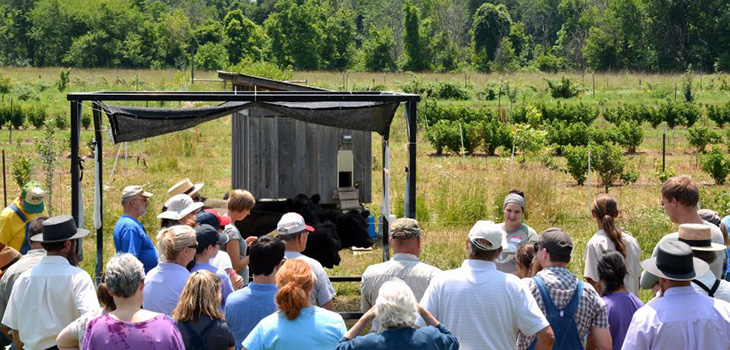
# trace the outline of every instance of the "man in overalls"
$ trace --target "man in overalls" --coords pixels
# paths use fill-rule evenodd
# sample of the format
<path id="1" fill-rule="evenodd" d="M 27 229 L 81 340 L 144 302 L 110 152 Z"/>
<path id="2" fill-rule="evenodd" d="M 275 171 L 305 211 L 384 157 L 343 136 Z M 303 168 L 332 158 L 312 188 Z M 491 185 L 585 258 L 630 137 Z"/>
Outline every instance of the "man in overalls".
<path id="1" fill-rule="evenodd" d="M 36 218 L 44 214 L 44 201 L 45 193 L 38 182 L 31 181 L 23 186 L 20 196 L 0 212 L 0 250 L 7 246 L 9 246 L 24 254 L 30 249 L 30 243 L 27 234 L 28 225 Z"/>

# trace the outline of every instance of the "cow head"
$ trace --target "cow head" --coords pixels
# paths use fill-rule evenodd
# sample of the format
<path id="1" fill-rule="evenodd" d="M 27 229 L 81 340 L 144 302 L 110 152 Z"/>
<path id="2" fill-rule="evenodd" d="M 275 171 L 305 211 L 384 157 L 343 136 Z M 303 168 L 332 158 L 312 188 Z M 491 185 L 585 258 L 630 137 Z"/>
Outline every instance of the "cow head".
<path id="1" fill-rule="evenodd" d="M 366 219 L 359 210 L 351 210 L 346 213 L 342 214 L 337 217 L 336 222 L 337 231 L 343 248 L 355 247 L 370 247 L 373 243 L 367 232 L 367 223 Z"/>
<path id="2" fill-rule="evenodd" d="M 340 263 L 341 260 L 338 252 L 342 248 L 337 234 L 335 225 L 329 222 L 314 225 L 315 231 L 310 233 L 307 242 L 307 248 L 301 253 L 320 262 L 325 268 L 332 268 Z"/>

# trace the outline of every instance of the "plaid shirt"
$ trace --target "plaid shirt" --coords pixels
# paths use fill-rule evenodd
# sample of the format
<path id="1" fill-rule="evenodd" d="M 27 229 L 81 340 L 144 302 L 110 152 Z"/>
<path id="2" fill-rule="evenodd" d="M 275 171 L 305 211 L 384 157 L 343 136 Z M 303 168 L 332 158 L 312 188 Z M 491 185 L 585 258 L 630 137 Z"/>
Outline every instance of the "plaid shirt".
<path id="1" fill-rule="evenodd" d="M 590 284 L 584 282 L 584 288 L 574 317 L 580 337 L 585 342 L 591 327 L 605 328 L 609 327 L 605 302 Z M 564 308 L 568 303 L 576 289 L 578 280 L 567 268 L 561 267 L 549 267 L 537 273 L 544 281 L 548 292 L 550 296 L 557 308 Z M 528 284 L 530 290 L 535 298 L 540 309 L 545 313 L 545 307 L 537 287 L 533 279 L 523 279 L 523 282 Z M 535 338 L 534 336 L 528 337 L 518 332 L 517 345 L 519 350 L 527 349 Z"/>

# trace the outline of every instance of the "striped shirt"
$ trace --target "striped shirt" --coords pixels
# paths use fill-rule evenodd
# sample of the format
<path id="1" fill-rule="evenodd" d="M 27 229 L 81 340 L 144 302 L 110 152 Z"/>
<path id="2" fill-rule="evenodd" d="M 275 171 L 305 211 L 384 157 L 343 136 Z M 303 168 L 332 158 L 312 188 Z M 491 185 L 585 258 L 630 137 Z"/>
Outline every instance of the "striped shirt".
<path id="1" fill-rule="evenodd" d="M 549 325 L 545 317 L 537 306 L 535 299 L 518 277 L 498 271 L 494 262 L 470 259 L 463 262 L 461 268 L 443 272 L 434 278 L 425 293 L 421 303 L 428 311 L 458 338 L 461 350 L 478 349 L 495 349 L 506 350 L 515 349 L 517 331 L 530 335 L 534 335 Z M 423 319 L 419 317 L 416 322 L 419 327 L 425 326 Z"/>

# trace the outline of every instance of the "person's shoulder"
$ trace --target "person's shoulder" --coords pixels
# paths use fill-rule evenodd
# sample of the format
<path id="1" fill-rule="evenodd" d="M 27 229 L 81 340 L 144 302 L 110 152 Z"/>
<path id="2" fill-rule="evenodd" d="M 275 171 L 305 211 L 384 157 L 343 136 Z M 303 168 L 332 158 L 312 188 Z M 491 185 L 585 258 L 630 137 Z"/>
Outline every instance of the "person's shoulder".
<path id="1" fill-rule="evenodd" d="M 421 261 L 416 265 L 420 268 L 424 270 L 429 271 L 433 274 L 438 274 L 443 272 L 444 271 L 437 267 Z"/>
<path id="2" fill-rule="evenodd" d="M 228 235 L 233 238 L 239 238 L 240 234 L 240 232 L 236 226 L 232 223 L 231 224 L 225 225 L 224 228 L 224 233 Z"/>
<path id="3" fill-rule="evenodd" d="M 320 317 L 335 321 L 344 321 L 342 317 L 339 313 L 332 311 L 328 310 L 318 306 L 314 306 L 313 309 L 313 313 L 316 317 Z"/>
<path id="4" fill-rule="evenodd" d="M 313 270 L 318 270 L 317 272 L 319 271 L 324 272 L 324 269 L 320 262 L 308 256 L 301 254 L 298 258 L 303 260 L 308 263 Z"/>
<path id="5" fill-rule="evenodd" d="M 387 261 L 385 262 L 369 265 L 362 274 L 362 278 L 366 278 L 378 273 L 389 266 L 391 261 Z"/>

